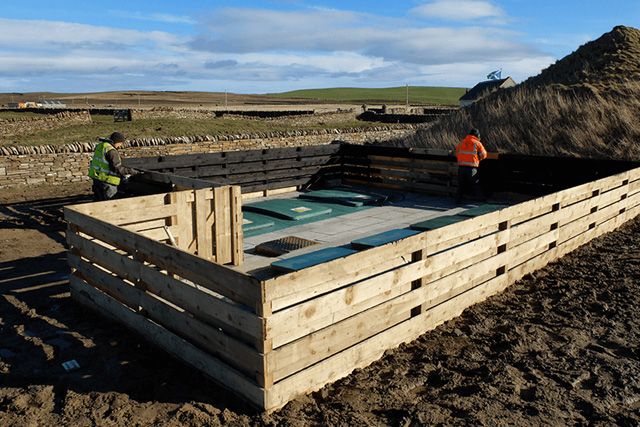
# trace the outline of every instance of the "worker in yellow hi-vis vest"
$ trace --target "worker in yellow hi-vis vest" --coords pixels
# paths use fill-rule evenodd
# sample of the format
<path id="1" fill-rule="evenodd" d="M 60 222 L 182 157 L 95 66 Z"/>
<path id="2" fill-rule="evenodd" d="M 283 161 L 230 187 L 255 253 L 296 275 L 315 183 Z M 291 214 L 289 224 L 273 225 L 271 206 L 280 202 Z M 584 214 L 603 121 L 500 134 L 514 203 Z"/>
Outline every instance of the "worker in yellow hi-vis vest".
<path id="1" fill-rule="evenodd" d="M 111 200 L 117 193 L 118 187 L 123 179 L 127 179 L 132 175 L 138 174 L 137 170 L 123 166 L 120 155 L 117 150 L 122 146 L 125 141 L 124 135 L 119 132 L 114 132 L 108 139 L 100 138 L 100 142 L 96 147 L 95 151 L 90 163 L 88 174 L 93 180 L 93 184 L 92 188 L 95 201 Z"/>

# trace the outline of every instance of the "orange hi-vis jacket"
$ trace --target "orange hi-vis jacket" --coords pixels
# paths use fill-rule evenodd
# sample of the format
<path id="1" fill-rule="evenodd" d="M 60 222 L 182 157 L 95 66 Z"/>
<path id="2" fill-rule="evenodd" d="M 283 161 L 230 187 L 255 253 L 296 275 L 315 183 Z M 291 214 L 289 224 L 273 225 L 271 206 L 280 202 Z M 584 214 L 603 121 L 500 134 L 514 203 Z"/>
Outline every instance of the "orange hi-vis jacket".
<path id="1" fill-rule="evenodd" d="M 484 147 L 478 138 L 472 135 L 468 135 L 456 146 L 456 155 L 459 166 L 475 167 L 479 167 L 480 161 L 487 157 L 487 153 Z"/>

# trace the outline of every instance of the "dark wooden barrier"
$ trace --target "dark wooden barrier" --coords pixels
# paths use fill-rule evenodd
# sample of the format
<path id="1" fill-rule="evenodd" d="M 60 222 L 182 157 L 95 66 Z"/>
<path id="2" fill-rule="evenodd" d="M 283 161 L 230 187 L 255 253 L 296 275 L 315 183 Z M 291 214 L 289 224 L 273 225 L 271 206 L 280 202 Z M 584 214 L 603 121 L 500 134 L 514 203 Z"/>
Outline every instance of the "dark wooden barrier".
<path id="1" fill-rule="evenodd" d="M 243 193 L 276 189 L 318 183 L 325 179 L 340 178 L 341 174 L 340 154 L 340 144 L 329 144 L 329 145 L 294 147 L 186 155 L 163 157 L 134 158 L 125 160 L 125 164 L 130 167 L 204 181 L 210 181 L 213 185 L 241 185 Z"/>

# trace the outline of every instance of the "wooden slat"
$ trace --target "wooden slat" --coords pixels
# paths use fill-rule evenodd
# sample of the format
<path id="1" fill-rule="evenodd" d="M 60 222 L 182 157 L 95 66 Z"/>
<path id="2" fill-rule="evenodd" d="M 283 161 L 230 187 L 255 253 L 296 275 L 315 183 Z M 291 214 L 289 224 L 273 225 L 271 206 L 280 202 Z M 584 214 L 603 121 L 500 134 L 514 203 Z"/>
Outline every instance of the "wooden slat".
<path id="1" fill-rule="evenodd" d="M 144 315 L 162 326 L 199 346 L 250 376 L 263 374 L 262 369 L 261 357 L 258 351 L 224 333 L 217 328 L 205 324 L 189 316 L 187 312 L 179 310 L 146 293 L 140 289 L 125 282 L 120 278 L 87 262 L 81 262 L 77 264 L 78 269 L 73 275 L 98 288 L 136 311 L 139 307 L 144 311 Z"/>
<path id="2" fill-rule="evenodd" d="M 169 222 L 169 218 L 158 219 L 149 221 L 139 222 L 127 224 L 121 224 L 120 227 L 124 229 L 136 232 L 164 227 Z"/>
<path id="3" fill-rule="evenodd" d="M 146 208 L 142 209 L 132 205 L 127 211 L 104 212 L 98 216 L 99 218 L 115 225 L 130 224 L 133 222 L 142 222 L 165 218 L 178 214 L 178 206 L 174 204 L 169 204 L 165 205 L 161 205 L 150 208 Z"/>
<path id="4" fill-rule="evenodd" d="M 141 281 L 145 285 L 145 289 L 190 312 L 197 318 L 228 331 L 232 331 L 240 336 L 249 335 L 256 339 L 261 338 L 263 329 L 262 321 L 254 314 L 239 306 L 233 304 L 209 293 L 206 289 L 197 287 L 173 278 L 151 266 L 144 264 L 125 255 L 119 254 L 101 245 L 96 241 L 90 241 L 70 232 L 67 236 L 69 245 L 83 257 L 113 272 L 123 278 L 133 282 Z M 70 253 L 69 258 L 71 267 L 77 268 L 78 255 Z"/>
<path id="5" fill-rule="evenodd" d="M 596 225 L 596 226 L 612 217 L 619 215 L 619 210 L 626 207 L 626 200 L 622 200 L 622 201 L 598 210 L 579 219 L 561 226 L 559 241 L 562 243 L 575 237 L 587 231 L 592 223 Z"/>
<path id="6" fill-rule="evenodd" d="M 272 301 L 290 296 L 287 302 L 281 301 L 281 308 L 305 300 L 314 296 L 362 279 L 375 274 L 385 271 L 388 262 L 420 249 L 426 246 L 425 233 L 420 234 L 382 246 L 362 251 L 352 255 L 298 271 L 282 275 L 264 282 L 265 290 L 265 301 Z M 404 262 L 410 262 L 410 258 Z"/>
<path id="7" fill-rule="evenodd" d="M 71 294 L 74 300 L 95 311 L 125 325 L 142 336 L 147 340 L 166 351 L 173 356 L 199 370 L 215 381 L 236 393 L 243 398 L 260 408 L 264 408 L 267 402 L 264 390 L 238 371 L 190 343 L 123 305 L 75 276 L 70 276 L 70 282 Z"/>
<path id="8" fill-rule="evenodd" d="M 484 287 L 480 286 L 464 294 L 464 298 L 450 300 L 418 316 L 414 317 L 352 347 L 279 382 L 269 391 L 267 398 L 267 407 L 273 409 L 281 406 L 296 396 L 305 393 L 318 389 L 323 385 L 345 376 L 355 369 L 363 367 L 380 358 L 386 350 L 417 338 L 421 334 L 458 315 L 467 307 L 507 287 L 506 274 L 486 283 Z"/>
<path id="9" fill-rule="evenodd" d="M 628 196 L 628 200 L 627 203 L 630 209 L 640 204 L 640 192 L 635 193 L 635 194 Z"/>
<path id="10" fill-rule="evenodd" d="M 640 180 L 640 167 L 637 167 L 628 171 L 630 181 L 633 181 Z"/>
<path id="11" fill-rule="evenodd" d="M 552 211 L 549 213 L 531 220 L 519 224 L 510 228 L 510 233 L 509 248 L 513 248 L 525 242 L 534 238 L 547 231 L 551 230 L 551 226 L 557 226 L 561 212 L 562 211 Z"/>
<path id="12" fill-rule="evenodd" d="M 367 309 L 383 301 L 394 297 L 411 289 L 410 282 L 402 278 L 403 269 L 395 269 L 388 275 L 384 275 L 380 278 L 371 278 L 364 282 L 341 289 L 281 311 L 265 319 L 265 338 L 272 340 L 274 348 L 278 347 L 354 314 Z"/>
<path id="13" fill-rule="evenodd" d="M 161 242 L 170 243 L 170 239 L 171 239 L 167 233 L 167 229 L 172 236 L 175 230 L 170 227 L 166 229 L 163 227 L 159 227 L 161 228 L 149 229 L 136 232 L 149 239 Z"/>
<path id="14" fill-rule="evenodd" d="M 329 327 L 310 334 L 301 339 L 284 346 L 265 355 L 268 372 L 273 376 L 273 381 L 278 381 L 305 368 L 389 328 L 411 317 L 411 309 L 416 305 L 409 298 L 395 299 L 387 304 L 378 305 L 366 311 L 341 321 L 332 323 Z"/>
<path id="15" fill-rule="evenodd" d="M 168 193 L 163 193 L 154 195 L 136 197 L 135 199 L 119 199 L 73 205 L 68 206 L 77 211 L 101 219 L 101 215 L 116 212 L 125 212 L 129 211 L 133 217 L 136 211 L 144 211 L 168 204 Z"/>
<path id="16" fill-rule="evenodd" d="M 188 202 L 188 195 L 191 195 L 191 191 L 180 191 L 171 194 L 172 205 L 176 206 L 176 213 L 173 220 L 175 222 L 172 224 L 175 228 L 176 232 L 175 238 L 180 249 L 188 251 L 194 240 L 193 237 L 192 210 L 190 205 Z"/>
<path id="17" fill-rule="evenodd" d="M 302 157 L 290 159 L 283 159 L 251 162 L 210 166 L 198 166 L 195 171 L 191 167 L 188 173 L 181 173 L 182 176 L 209 177 L 213 178 L 219 176 L 230 176 L 261 172 L 263 173 L 281 170 L 294 170 L 300 168 L 307 168 L 312 166 L 335 165 L 338 158 L 331 156 L 321 156 L 317 157 Z"/>
<path id="18" fill-rule="evenodd" d="M 212 229 L 207 226 L 207 217 L 212 214 L 211 201 L 206 198 L 207 194 L 211 190 L 204 189 L 199 190 L 195 190 L 195 222 L 197 249 L 198 256 L 207 259 L 212 259 L 213 255 L 213 243 L 214 245 Z"/>
<path id="19" fill-rule="evenodd" d="M 639 192 L 640 192 L 640 179 L 637 180 L 629 183 L 629 193 L 631 194 L 635 194 Z"/>
<path id="20" fill-rule="evenodd" d="M 225 152 L 189 154 L 182 155 L 140 158 L 131 158 L 127 159 L 127 163 L 130 167 L 141 168 L 147 170 L 168 170 L 183 167 L 194 167 L 252 162 L 253 161 L 288 159 L 302 157 L 319 156 L 336 154 L 340 149 L 340 145 L 328 144 L 326 145 L 290 147 L 253 150 L 231 151 Z"/>
<path id="21" fill-rule="evenodd" d="M 231 228 L 231 199 L 229 195 L 230 191 L 230 187 L 227 186 L 214 189 L 214 222 L 215 258 L 217 263 L 221 264 L 225 264 L 232 261 Z"/>
<path id="22" fill-rule="evenodd" d="M 72 224 L 84 232 L 101 240 L 118 247 L 130 253 L 134 253 L 151 263 L 191 281 L 230 298 L 253 309 L 258 305 L 261 296 L 258 282 L 251 277 L 228 268 L 205 260 L 182 250 L 153 241 L 135 233 L 118 228 L 102 221 L 85 215 L 65 207 L 65 218 Z"/>
<path id="23" fill-rule="evenodd" d="M 238 266 L 242 264 L 244 259 L 243 236 L 242 198 L 241 189 L 239 186 L 234 186 L 230 188 L 230 195 L 231 201 L 230 212 L 231 240 L 232 264 Z"/>

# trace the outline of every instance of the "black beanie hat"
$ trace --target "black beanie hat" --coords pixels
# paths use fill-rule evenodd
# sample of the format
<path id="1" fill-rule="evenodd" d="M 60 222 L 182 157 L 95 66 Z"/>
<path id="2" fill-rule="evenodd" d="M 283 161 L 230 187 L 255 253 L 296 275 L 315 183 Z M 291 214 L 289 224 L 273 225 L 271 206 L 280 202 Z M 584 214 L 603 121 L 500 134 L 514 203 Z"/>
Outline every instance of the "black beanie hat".
<path id="1" fill-rule="evenodd" d="M 109 138 L 112 143 L 123 142 L 125 142 L 125 138 L 123 134 L 119 132 L 115 132 L 111 134 Z"/>

